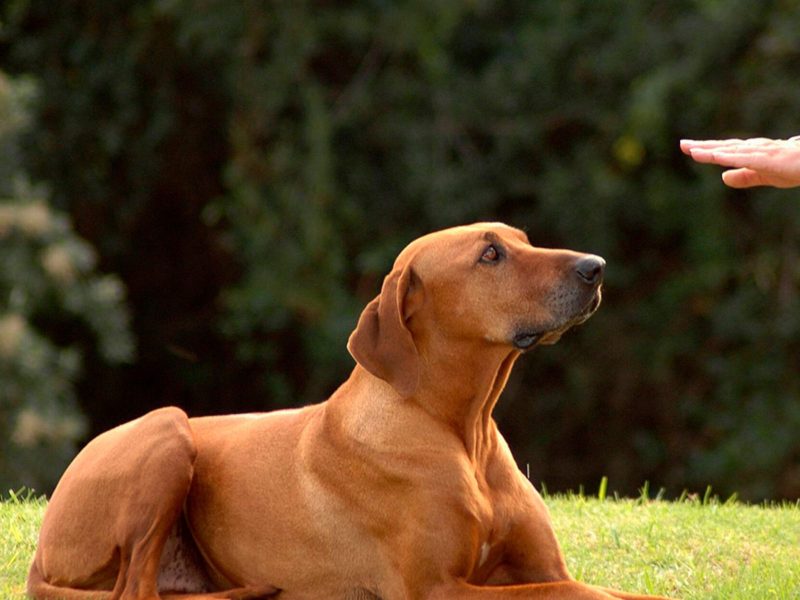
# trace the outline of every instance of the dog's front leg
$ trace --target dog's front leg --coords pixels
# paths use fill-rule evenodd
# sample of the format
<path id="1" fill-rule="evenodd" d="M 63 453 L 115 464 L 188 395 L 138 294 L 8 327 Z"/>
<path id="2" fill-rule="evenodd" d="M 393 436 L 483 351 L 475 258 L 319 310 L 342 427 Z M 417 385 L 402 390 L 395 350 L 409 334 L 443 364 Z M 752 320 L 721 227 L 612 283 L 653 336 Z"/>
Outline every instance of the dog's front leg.
<path id="1" fill-rule="evenodd" d="M 565 581 L 536 584 L 513 585 L 507 586 L 475 586 L 462 581 L 449 582 L 436 587 L 426 596 L 426 600 L 451 600 L 455 598 L 462 600 L 522 599 L 539 600 L 613 600 L 614 596 L 581 583 L 569 580 Z"/>
<path id="2" fill-rule="evenodd" d="M 603 592 L 615 598 L 622 600 L 672 600 L 668 598 L 661 596 L 643 595 L 624 592 L 618 590 L 610 589 L 598 586 L 591 586 L 592 588 Z"/>

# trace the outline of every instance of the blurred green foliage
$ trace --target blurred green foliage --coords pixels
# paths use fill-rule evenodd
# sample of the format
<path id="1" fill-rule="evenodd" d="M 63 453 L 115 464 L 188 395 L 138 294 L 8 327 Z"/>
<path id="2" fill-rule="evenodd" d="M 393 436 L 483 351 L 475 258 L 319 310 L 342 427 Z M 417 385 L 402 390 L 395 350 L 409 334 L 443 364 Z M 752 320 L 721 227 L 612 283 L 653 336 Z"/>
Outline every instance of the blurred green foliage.
<path id="1" fill-rule="evenodd" d="M 45 490 L 54 483 L 73 456 L 87 425 L 76 401 L 76 383 L 80 376 L 82 362 L 89 350 L 112 365 L 127 361 L 133 357 L 133 344 L 123 299 L 123 286 L 116 276 L 97 274 L 95 252 L 89 244 L 74 233 L 67 215 L 49 206 L 47 191 L 29 181 L 20 165 L 19 137 L 26 124 L 27 107 L 35 92 L 30 80 L 15 81 L 0 72 L 0 244 L 0 382 L 0 484 L 2 488 L 24 486 Z"/>
<path id="2" fill-rule="evenodd" d="M 522 360 L 496 413 L 520 463 L 554 490 L 610 476 L 613 487 L 630 492 L 646 478 L 672 488 L 713 486 L 748 497 L 800 497 L 800 200 L 795 192 L 725 190 L 714 167 L 695 166 L 677 150 L 678 138 L 763 134 L 782 138 L 799 132 L 800 86 L 794 85 L 800 53 L 800 4 L 795 0 L 649 0 L 473 1 L 455 2 L 235 2 L 196 0 L 50 2 L 46 0 L 13 0 L 5 6 L 1 65 L 36 77 L 41 87 L 26 155 L 31 170 L 52 187 L 54 201 L 72 215 L 79 231 L 100 249 L 102 267 L 121 275 L 129 287 L 141 357 L 126 375 L 100 368 L 84 386 L 81 400 L 98 429 L 158 404 L 179 403 L 194 413 L 276 407 L 320 400 L 342 380 L 352 364 L 343 347 L 361 306 L 373 296 L 398 249 L 428 230 L 476 220 L 503 220 L 527 229 L 534 243 L 596 252 L 609 260 L 605 307 L 579 332 Z"/>

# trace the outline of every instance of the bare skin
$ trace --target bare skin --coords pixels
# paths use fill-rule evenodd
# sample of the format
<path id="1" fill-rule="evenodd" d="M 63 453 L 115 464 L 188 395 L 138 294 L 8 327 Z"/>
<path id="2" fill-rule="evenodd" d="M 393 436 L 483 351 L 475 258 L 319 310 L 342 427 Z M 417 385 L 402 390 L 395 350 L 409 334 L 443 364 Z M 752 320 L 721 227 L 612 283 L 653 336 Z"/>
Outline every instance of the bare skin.
<path id="1" fill-rule="evenodd" d="M 722 177 L 724 183 L 730 187 L 739 189 L 760 186 L 768 186 L 780 188 L 790 188 L 800 186 L 800 135 L 785 140 L 764 138 L 714 140 L 681 140 L 680 145 L 682 151 L 699 163 L 714 164 L 731 168 L 723 172 Z"/>

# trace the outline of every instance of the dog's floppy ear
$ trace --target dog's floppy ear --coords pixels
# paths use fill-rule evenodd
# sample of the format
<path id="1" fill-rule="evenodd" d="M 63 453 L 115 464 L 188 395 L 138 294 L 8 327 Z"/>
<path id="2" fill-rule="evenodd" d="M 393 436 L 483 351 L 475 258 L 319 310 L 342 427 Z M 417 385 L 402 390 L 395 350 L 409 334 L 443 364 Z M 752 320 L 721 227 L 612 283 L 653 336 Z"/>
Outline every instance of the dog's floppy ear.
<path id="1" fill-rule="evenodd" d="M 422 292 L 420 283 L 410 265 L 396 266 L 384 279 L 381 293 L 366 306 L 348 342 L 348 350 L 358 364 L 374 375 L 386 381 L 404 398 L 411 396 L 417 388 L 419 376 L 419 356 L 412 334 L 407 325 L 417 298 Z"/>

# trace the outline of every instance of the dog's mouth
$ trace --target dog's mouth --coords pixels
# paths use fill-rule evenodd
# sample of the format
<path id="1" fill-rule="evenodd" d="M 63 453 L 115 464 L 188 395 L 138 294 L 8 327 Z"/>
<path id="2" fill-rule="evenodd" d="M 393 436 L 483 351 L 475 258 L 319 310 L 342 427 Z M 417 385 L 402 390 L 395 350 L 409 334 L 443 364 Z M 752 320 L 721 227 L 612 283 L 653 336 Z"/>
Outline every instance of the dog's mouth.
<path id="1" fill-rule="evenodd" d="M 599 307 L 602 299 L 601 287 L 598 287 L 595 294 L 583 309 L 577 314 L 557 326 L 544 329 L 519 329 L 512 339 L 512 343 L 515 348 L 521 352 L 525 352 L 538 345 L 551 345 L 556 343 L 566 331 L 573 327 L 581 324 L 590 318 Z"/>
<path id="2" fill-rule="evenodd" d="M 529 350 L 537 344 L 544 334 L 532 332 L 520 332 L 514 336 L 512 341 L 513 345 L 517 350 L 524 351 Z"/>

